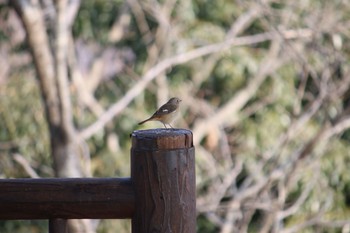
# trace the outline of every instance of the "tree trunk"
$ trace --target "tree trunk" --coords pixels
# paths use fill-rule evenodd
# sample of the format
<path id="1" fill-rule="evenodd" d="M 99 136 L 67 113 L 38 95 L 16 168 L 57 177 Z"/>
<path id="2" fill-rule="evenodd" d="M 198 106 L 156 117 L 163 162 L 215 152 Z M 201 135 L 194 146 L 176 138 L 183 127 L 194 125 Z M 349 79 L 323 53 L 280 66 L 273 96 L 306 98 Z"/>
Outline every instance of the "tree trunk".
<path id="1" fill-rule="evenodd" d="M 64 14 L 67 12 L 72 13 L 71 11 L 66 11 L 68 2 L 64 0 L 56 2 L 55 22 L 54 35 L 52 40 L 49 39 L 49 35 L 46 26 L 42 7 L 39 0 L 17 0 L 11 2 L 21 19 L 26 30 L 28 43 L 31 50 L 36 69 L 50 134 L 51 152 L 53 159 L 55 173 L 57 177 L 84 177 L 83 169 L 80 162 L 80 141 L 76 132 L 73 121 L 69 88 L 67 65 L 67 44 L 71 23 L 67 21 L 75 19 Z M 81 221 L 76 225 L 76 220 L 71 222 L 69 226 L 70 232 L 93 232 L 91 225 L 85 221 Z M 81 2 L 73 1 L 68 4 L 74 4 L 76 10 L 79 9 L 75 6 Z M 49 42 L 53 41 L 52 46 Z"/>

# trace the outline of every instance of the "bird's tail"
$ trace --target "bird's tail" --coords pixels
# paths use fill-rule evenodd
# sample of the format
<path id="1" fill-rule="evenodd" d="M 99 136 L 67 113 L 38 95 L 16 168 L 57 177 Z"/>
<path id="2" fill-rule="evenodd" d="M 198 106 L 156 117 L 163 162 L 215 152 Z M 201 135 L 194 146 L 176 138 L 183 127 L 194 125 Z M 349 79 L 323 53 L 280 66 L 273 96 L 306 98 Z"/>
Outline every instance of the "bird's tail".
<path id="1" fill-rule="evenodd" d="M 140 125 L 152 119 L 152 117 L 151 117 L 147 119 L 138 123 L 138 125 Z"/>

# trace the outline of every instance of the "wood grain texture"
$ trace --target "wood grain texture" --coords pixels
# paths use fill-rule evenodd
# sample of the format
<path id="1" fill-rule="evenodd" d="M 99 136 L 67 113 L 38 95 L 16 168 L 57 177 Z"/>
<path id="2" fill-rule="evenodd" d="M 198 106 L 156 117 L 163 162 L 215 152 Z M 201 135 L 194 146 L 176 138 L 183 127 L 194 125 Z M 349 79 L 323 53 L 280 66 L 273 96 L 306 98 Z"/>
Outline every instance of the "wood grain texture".
<path id="1" fill-rule="evenodd" d="M 174 233 L 192 233 L 196 232 L 196 210 L 195 187 L 195 163 L 194 148 L 192 144 L 192 132 L 187 130 L 167 129 L 155 129 L 157 130 L 136 131 L 132 134 L 133 142 L 131 157 L 131 176 L 135 191 L 135 213 L 132 219 L 132 233 L 152 233 L 156 232 L 163 233 L 169 232 Z"/>
<path id="2" fill-rule="evenodd" d="M 134 211 L 134 191 L 129 178 L 53 178 L 49 179 L 0 179 L 0 219 L 54 219 L 58 218 L 65 219 L 76 219 L 89 218 L 93 219 L 114 218 L 131 218 Z"/>

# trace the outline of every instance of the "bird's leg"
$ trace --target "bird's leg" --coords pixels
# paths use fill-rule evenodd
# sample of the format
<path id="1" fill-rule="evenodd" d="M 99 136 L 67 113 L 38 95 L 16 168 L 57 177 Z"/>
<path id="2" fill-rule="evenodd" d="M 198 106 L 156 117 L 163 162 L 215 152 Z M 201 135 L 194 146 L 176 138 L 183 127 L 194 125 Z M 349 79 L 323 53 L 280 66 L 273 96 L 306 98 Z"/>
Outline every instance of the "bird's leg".
<path id="1" fill-rule="evenodd" d="M 165 128 L 167 128 L 165 124 L 165 123 L 162 122 Z"/>
<path id="2" fill-rule="evenodd" d="M 171 125 L 170 123 L 169 126 L 173 129 L 174 129 Z"/>

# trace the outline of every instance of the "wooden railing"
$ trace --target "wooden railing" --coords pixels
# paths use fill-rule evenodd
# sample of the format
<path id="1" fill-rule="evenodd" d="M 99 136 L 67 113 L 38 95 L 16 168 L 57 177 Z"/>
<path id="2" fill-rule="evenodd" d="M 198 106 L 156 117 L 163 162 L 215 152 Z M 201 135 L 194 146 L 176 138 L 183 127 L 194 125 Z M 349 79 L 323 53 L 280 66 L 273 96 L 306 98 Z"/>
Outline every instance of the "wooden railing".
<path id="1" fill-rule="evenodd" d="M 67 233 L 67 219 L 132 219 L 132 233 L 168 232 L 177 233 L 194 233 L 196 229 L 195 171 L 195 159 L 191 131 L 180 129 L 155 129 L 151 130 L 134 131 L 131 135 L 132 140 L 131 157 L 131 178 L 68 178 L 30 179 L 0 179 L 0 219 L 4 220 L 27 219 L 49 219 L 49 233 Z"/>

